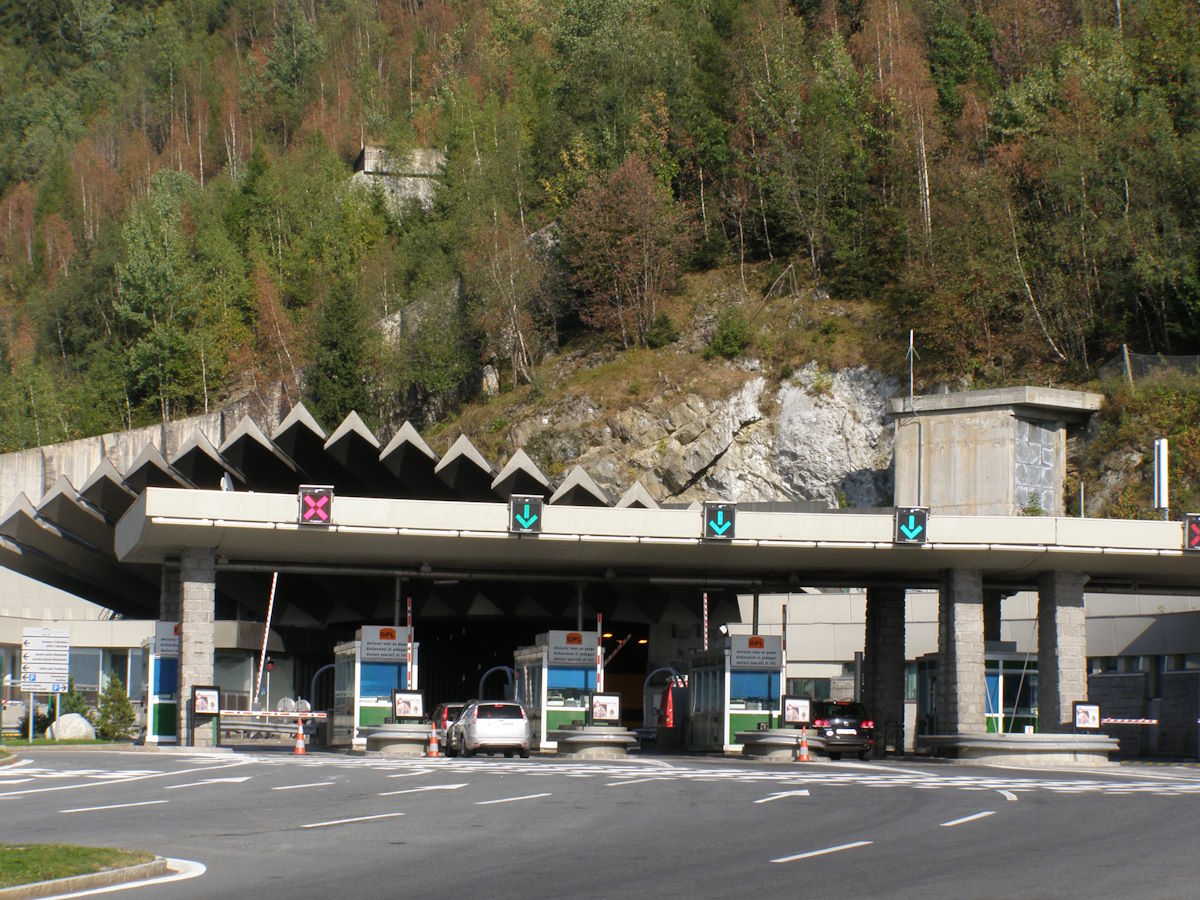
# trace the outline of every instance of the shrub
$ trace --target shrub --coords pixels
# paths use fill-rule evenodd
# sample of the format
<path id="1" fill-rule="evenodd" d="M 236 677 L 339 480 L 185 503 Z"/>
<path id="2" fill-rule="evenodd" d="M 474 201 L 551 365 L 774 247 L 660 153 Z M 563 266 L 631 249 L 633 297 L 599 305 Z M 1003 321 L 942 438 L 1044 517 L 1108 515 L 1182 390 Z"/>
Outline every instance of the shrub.
<path id="1" fill-rule="evenodd" d="M 751 332 L 750 325 L 738 307 L 730 307 L 722 311 L 712 338 L 705 353 L 706 357 L 718 356 L 732 360 L 741 354 L 751 343 Z"/>
<path id="2" fill-rule="evenodd" d="M 131 736 L 135 722 L 135 712 L 122 683 L 119 677 L 113 674 L 101 697 L 97 730 L 98 736 L 104 740 L 117 740 Z"/>
<path id="3" fill-rule="evenodd" d="M 678 340 L 680 336 L 679 330 L 666 312 L 660 312 L 653 321 L 646 335 L 646 344 L 652 349 L 659 349 Z"/>

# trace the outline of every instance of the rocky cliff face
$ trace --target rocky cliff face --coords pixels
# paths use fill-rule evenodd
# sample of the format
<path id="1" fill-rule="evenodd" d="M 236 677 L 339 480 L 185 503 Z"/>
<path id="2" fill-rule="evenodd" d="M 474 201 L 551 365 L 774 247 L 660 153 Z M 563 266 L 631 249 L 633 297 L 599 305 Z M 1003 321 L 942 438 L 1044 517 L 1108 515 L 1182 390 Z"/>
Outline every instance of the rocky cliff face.
<path id="1" fill-rule="evenodd" d="M 708 402 L 696 394 L 667 390 L 646 401 L 606 417 L 598 416 L 587 398 L 569 400 L 513 427 L 509 438 L 543 463 L 566 469 L 578 461 L 614 501 L 634 482 L 639 480 L 659 503 L 719 498 L 737 502 L 803 500 L 823 501 L 829 506 L 870 507 L 892 504 L 892 429 L 884 417 L 885 401 L 899 389 L 896 381 L 864 367 L 827 373 L 812 363 L 788 378 L 776 391 L 769 391 L 765 378 L 749 373 L 739 389 L 724 399 Z"/>

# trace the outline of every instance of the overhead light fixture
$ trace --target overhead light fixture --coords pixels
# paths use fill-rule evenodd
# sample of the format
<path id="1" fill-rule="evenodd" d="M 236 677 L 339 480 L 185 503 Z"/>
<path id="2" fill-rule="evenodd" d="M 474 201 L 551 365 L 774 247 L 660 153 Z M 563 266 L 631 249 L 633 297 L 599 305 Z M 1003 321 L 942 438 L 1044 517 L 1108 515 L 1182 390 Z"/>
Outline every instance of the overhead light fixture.
<path id="1" fill-rule="evenodd" d="M 721 634 L 727 636 L 729 632 L 728 626 L 725 624 L 721 624 L 718 629 Z"/>
<path id="2" fill-rule="evenodd" d="M 649 640 L 645 638 L 641 638 L 636 642 L 640 645 L 647 645 Z"/>
<path id="3" fill-rule="evenodd" d="M 604 632 L 601 636 L 605 639 L 611 639 L 614 635 L 610 632 Z"/>
<path id="4" fill-rule="evenodd" d="M 428 574 L 432 572 L 431 566 L 427 563 L 422 563 L 419 570 L 423 574 Z"/>

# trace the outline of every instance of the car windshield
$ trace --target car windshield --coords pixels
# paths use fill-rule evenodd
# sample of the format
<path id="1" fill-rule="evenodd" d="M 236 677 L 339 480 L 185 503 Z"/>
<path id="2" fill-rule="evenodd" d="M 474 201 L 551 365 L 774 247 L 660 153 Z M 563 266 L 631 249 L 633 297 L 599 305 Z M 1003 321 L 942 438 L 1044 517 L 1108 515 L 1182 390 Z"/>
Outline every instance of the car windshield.
<path id="1" fill-rule="evenodd" d="M 523 718 L 522 708 L 518 705 L 512 704 L 488 704 L 477 707 L 477 718 Z"/>

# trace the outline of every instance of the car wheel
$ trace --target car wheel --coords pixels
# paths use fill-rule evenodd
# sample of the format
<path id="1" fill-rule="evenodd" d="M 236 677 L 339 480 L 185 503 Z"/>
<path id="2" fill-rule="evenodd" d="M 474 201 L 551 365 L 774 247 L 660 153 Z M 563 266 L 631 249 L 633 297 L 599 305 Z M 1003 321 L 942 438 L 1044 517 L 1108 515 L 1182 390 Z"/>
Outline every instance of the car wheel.
<path id="1" fill-rule="evenodd" d="M 861 760 L 867 760 L 870 755 L 870 750 L 863 750 L 858 753 L 858 758 Z"/>
<path id="2" fill-rule="evenodd" d="M 507 759 L 511 759 L 513 756 L 513 751 L 509 750 L 508 750 L 504 752 L 504 757 Z"/>
<path id="3" fill-rule="evenodd" d="M 830 760 L 841 760 L 841 752 L 835 752 L 829 752 L 829 755 Z"/>
<path id="4" fill-rule="evenodd" d="M 520 757 L 524 759 L 529 758 L 530 752 L 527 748 L 522 748 L 519 752 Z"/>
<path id="5" fill-rule="evenodd" d="M 469 758 L 475 755 L 475 751 L 468 746 L 464 743 L 461 749 L 461 755 L 466 758 Z"/>

